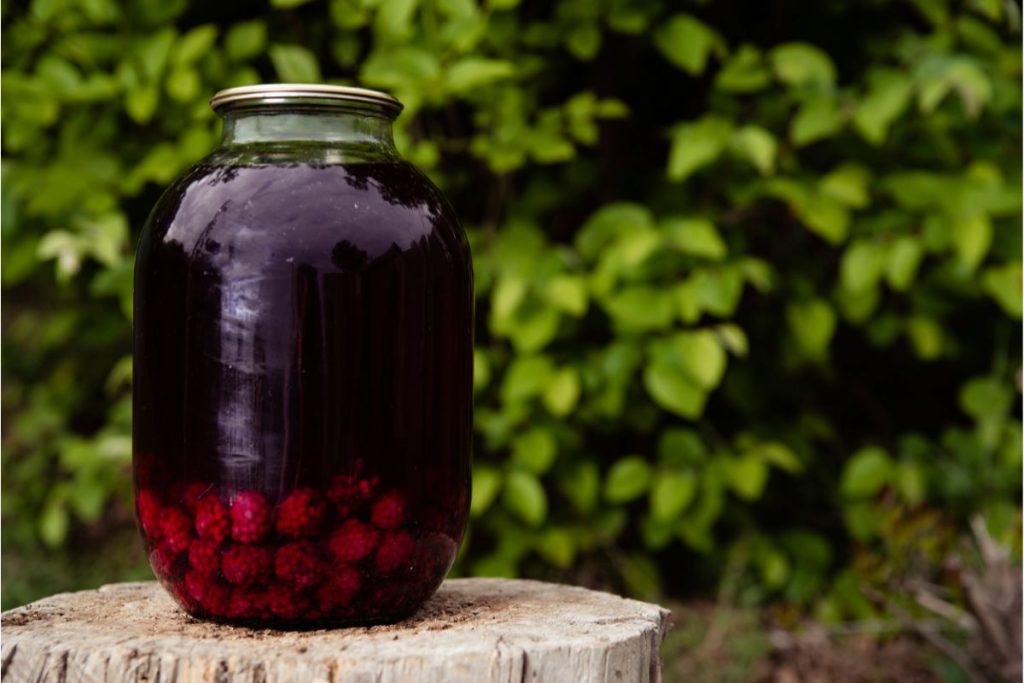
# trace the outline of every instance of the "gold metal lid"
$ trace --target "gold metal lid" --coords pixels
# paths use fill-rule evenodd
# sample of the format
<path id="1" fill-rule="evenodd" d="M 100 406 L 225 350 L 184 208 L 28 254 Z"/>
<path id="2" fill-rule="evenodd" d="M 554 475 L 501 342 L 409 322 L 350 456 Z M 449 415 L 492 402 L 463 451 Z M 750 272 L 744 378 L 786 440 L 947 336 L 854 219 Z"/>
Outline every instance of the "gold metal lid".
<path id="1" fill-rule="evenodd" d="M 389 94 L 379 91 L 354 87 L 319 84 L 285 83 L 281 84 L 265 84 L 235 87 L 219 91 L 208 101 L 216 112 L 230 105 L 250 102 L 262 104 L 313 103 L 327 104 L 331 101 L 340 102 L 357 102 L 382 106 L 397 115 L 403 108 L 401 102 Z"/>

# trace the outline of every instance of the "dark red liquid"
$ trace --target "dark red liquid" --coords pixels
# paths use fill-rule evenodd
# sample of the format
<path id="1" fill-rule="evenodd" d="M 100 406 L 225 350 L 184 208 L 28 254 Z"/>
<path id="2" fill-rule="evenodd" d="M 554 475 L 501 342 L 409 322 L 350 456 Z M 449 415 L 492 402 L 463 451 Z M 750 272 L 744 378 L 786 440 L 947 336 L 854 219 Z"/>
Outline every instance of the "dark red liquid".
<path id="1" fill-rule="evenodd" d="M 438 190 L 404 162 L 317 166 L 307 164 L 197 167 L 161 199 L 143 236 L 136 265 L 134 407 L 135 480 L 139 518 L 155 574 L 190 613 L 207 618 L 291 624 L 388 621 L 407 615 L 434 592 L 449 568 L 464 530 L 469 500 L 472 374 L 472 273 L 466 240 Z"/>

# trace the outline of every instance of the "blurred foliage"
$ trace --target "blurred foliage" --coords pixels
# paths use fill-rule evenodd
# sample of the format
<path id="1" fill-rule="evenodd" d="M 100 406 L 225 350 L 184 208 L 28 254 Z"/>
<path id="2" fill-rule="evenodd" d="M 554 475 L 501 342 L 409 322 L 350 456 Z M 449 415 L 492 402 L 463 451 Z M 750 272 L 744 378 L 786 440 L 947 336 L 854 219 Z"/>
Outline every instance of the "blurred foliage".
<path id="1" fill-rule="evenodd" d="M 727 590 L 745 604 L 766 600 L 828 619 L 870 618 L 879 608 L 859 588 L 942 563 L 969 515 L 981 514 L 996 537 L 1020 548 L 1021 78 L 1019 10 L 1004 0 L 851 0 L 795 1 L 533 0 L 284 0 L 238 5 L 165 0 L 34 0 L 3 4 L 3 210 L 4 381 L 3 516 L 5 552 L 66 543 L 123 511 L 129 492 L 131 270 L 136 235 L 161 188 L 216 145 L 218 123 L 205 101 L 217 88 L 268 81 L 324 81 L 389 89 L 407 105 L 395 133 L 403 153 L 442 185 L 463 217 L 474 250 L 478 292 L 476 371 L 477 431 L 472 530 L 459 565 L 461 573 L 539 576 L 615 587 L 642 596 Z"/>

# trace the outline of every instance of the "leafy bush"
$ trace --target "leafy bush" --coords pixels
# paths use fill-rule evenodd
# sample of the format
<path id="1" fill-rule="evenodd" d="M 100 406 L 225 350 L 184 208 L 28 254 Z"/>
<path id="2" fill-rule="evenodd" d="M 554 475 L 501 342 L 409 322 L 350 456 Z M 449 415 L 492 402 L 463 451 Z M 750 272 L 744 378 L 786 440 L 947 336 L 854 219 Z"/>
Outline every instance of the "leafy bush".
<path id="1" fill-rule="evenodd" d="M 216 144 L 217 121 L 204 100 L 218 88 L 267 80 L 354 83 L 391 90 L 407 105 L 395 132 L 402 151 L 446 188 L 471 234 L 478 284 L 477 431 L 472 533 L 460 566 L 467 573 L 544 576 L 619 586 L 640 595 L 728 587 L 750 600 L 776 597 L 838 619 L 872 613 L 857 586 L 910 564 L 918 551 L 937 560 L 968 516 L 981 513 L 998 538 L 1020 537 L 1021 115 L 1019 13 L 1013 3 L 880 0 L 770 3 L 559 0 L 551 3 L 510 0 L 278 0 L 232 13 L 215 4 L 169 0 L 35 0 L 27 10 L 5 4 L 3 94 L 3 269 L 5 337 L 4 529 L 9 550 L 35 541 L 59 547 L 74 530 L 110 517 L 128 497 L 132 245 L 161 188 Z"/>

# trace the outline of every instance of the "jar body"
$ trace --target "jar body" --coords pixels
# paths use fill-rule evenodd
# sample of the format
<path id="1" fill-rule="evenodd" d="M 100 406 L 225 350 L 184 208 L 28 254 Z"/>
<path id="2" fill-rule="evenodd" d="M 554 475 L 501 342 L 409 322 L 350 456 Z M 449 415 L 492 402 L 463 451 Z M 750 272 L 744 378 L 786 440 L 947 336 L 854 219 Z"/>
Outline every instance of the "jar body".
<path id="1" fill-rule="evenodd" d="M 472 271 L 467 241 L 443 196 L 420 172 L 398 158 L 351 158 L 330 144 L 304 149 L 280 143 L 262 148 L 222 149 L 184 175 L 159 201 L 141 238 L 135 269 L 134 454 L 137 515 L 154 573 L 188 613 L 208 619 L 296 626 L 394 621 L 411 613 L 437 589 L 451 565 L 464 530 L 469 505 L 472 425 Z"/>

